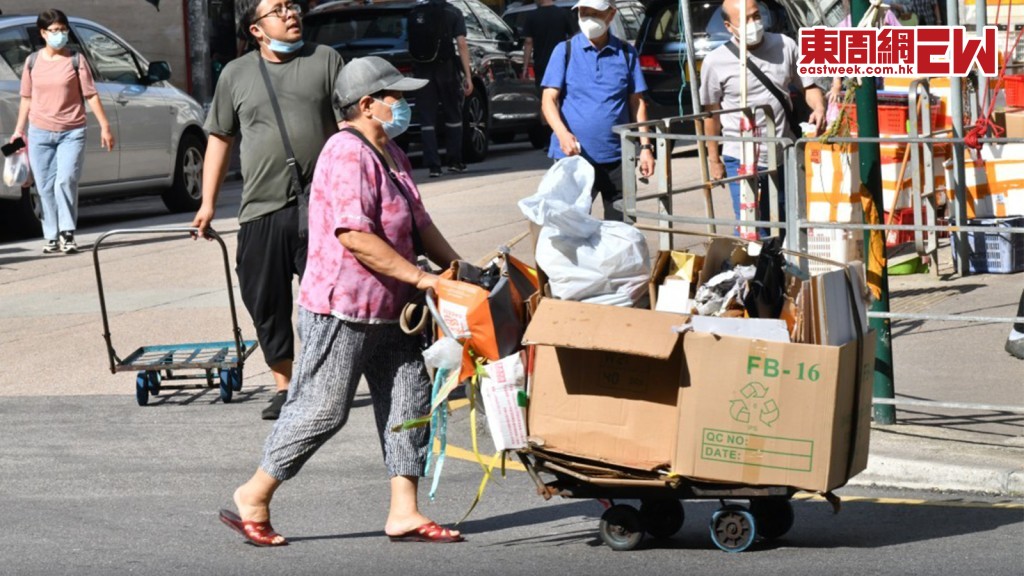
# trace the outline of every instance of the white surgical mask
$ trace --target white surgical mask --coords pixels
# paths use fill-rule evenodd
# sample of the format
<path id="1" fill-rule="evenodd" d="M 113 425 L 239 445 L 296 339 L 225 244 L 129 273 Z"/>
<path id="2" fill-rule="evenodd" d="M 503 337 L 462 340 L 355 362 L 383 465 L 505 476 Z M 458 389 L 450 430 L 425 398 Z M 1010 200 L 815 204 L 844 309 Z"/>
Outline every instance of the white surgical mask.
<path id="1" fill-rule="evenodd" d="M 604 20 L 594 17 L 581 17 L 579 20 L 579 26 L 581 31 L 587 38 L 592 40 L 600 37 L 607 31 L 608 25 Z"/>
<path id="2" fill-rule="evenodd" d="M 748 22 L 745 29 L 746 41 L 748 45 L 757 45 L 763 40 L 764 28 L 762 20 L 756 19 Z"/>

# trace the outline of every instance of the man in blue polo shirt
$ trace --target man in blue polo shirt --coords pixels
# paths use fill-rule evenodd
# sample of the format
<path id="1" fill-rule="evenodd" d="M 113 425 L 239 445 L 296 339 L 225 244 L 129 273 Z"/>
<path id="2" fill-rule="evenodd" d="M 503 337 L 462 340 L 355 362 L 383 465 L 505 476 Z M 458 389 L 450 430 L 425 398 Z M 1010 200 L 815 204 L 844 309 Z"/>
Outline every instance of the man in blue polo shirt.
<path id="1" fill-rule="evenodd" d="M 613 0 L 580 0 L 574 7 L 578 11 L 580 33 L 560 44 L 552 51 L 542 82 L 542 111 L 553 132 L 548 156 L 556 160 L 566 156 L 581 155 L 595 168 L 594 196 L 602 194 L 605 220 L 622 220 L 622 195 L 621 144 L 619 136 L 611 131 L 614 125 L 647 121 L 646 105 L 641 95 L 647 88 L 638 63 L 638 54 L 631 45 L 610 34 L 609 25 L 616 11 Z M 653 145 L 645 138 L 641 140 L 640 175 L 648 178 L 654 171 Z"/>

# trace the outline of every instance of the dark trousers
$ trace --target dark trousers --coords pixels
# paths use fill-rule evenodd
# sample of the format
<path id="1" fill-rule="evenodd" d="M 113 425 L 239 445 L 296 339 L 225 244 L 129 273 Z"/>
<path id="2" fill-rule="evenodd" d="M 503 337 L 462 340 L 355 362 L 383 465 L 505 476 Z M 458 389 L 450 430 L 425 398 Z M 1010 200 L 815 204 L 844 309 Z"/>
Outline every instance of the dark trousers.
<path id="1" fill-rule="evenodd" d="M 592 199 L 596 199 L 599 193 L 601 195 L 604 211 L 604 220 L 611 221 L 623 221 L 622 163 L 618 161 L 609 163 L 596 163 L 588 159 L 588 162 L 595 168 L 595 182 L 591 192 Z"/>
<path id="2" fill-rule="evenodd" d="M 1024 291 L 1022 291 L 1018 307 L 1016 317 L 1024 317 Z M 1020 333 L 1024 333 L 1024 323 L 1017 323 L 1013 325 L 1013 329 Z"/>
<path id="3" fill-rule="evenodd" d="M 267 215 L 240 225 L 236 255 L 236 268 L 242 300 L 254 323 L 258 340 L 267 364 L 272 365 L 283 360 L 295 360 L 292 320 L 292 286 L 293 276 L 301 277 L 304 271 L 307 253 L 307 242 L 298 237 L 298 208 L 294 204 Z"/>
<path id="4" fill-rule="evenodd" d="M 416 108 L 419 118 L 424 159 L 424 163 L 431 169 L 439 169 L 442 163 L 438 151 L 437 130 L 437 115 L 440 102 L 444 123 L 446 156 L 448 165 L 462 164 L 463 125 L 462 114 L 463 94 L 460 77 L 455 68 L 455 61 L 425 65 L 417 65 L 414 70 L 414 75 L 418 78 L 428 79 L 429 83 L 423 88 L 415 92 Z"/>

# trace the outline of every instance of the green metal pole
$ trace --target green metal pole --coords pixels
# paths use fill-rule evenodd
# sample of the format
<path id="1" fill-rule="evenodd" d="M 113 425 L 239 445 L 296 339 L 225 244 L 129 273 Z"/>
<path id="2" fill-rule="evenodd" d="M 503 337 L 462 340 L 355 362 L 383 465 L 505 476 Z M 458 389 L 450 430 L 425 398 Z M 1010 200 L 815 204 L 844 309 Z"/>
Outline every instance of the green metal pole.
<path id="1" fill-rule="evenodd" d="M 876 355 L 873 391 L 874 398 L 894 399 L 894 389 L 890 321 L 883 318 L 872 318 L 869 325 L 876 331 Z M 882 211 L 883 201 L 879 145 L 875 143 L 860 143 L 858 147 L 861 182 L 872 195 L 874 210 Z M 858 136 L 863 137 L 878 137 L 877 96 L 875 78 L 864 78 L 856 93 Z M 881 295 L 870 307 L 871 312 L 890 312 L 887 269 L 883 267 L 881 278 Z M 875 405 L 874 410 L 874 421 L 879 424 L 895 424 L 895 408 L 891 405 Z M 869 7 L 869 0 L 851 0 L 851 23 L 859 22 Z M 870 231 L 864 231 L 865 254 L 870 254 Z M 883 221 L 880 213 L 875 221 Z"/>

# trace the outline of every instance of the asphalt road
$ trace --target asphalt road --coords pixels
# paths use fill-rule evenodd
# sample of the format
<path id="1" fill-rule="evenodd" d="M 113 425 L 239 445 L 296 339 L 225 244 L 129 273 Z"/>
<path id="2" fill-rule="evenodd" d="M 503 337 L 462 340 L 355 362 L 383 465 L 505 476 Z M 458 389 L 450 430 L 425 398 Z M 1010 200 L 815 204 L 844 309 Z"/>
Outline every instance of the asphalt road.
<path id="1" fill-rule="evenodd" d="M 0 543 L 0 575 L 215 574 L 677 574 L 952 574 L 1019 575 L 1024 572 L 1024 504 L 957 494 L 840 490 L 845 503 L 837 516 L 822 499 L 796 500 L 793 530 L 774 542 L 759 542 L 740 555 L 718 551 L 709 537 L 708 523 L 719 502 L 687 502 L 684 527 L 673 539 L 644 541 L 636 551 L 612 552 L 597 537 L 602 505 L 592 500 L 541 500 L 527 475 L 515 469 L 490 484 L 481 504 L 461 526 L 469 542 L 453 545 L 396 544 L 382 534 L 389 492 L 367 397 L 363 390 L 348 425 L 280 491 L 274 506 L 274 526 L 293 542 L 282 549 L 256 549 L 218 522 L 217 509 L 230 505 L 233 488 L 253 472 L 271 424 L 256 417 L 271 394 L 269 375 L 254 362 L 232 404 L 221 404 L 215 389 L 166 390 L 145 409 L 135 406 L 131 376 L 105 372 L 88 255 L 42 257 L 34 240 L 0 244 L 0 324 L 12 330 L 0 339 Z M 429 182 L 419 173 L 429 210 L 463 255 L 474 260 L 523 228 L 511 198 L 528 196 L 546 162 L 540 153 L 516 144 L 498 148 L 492 158 L 463 176 Z M 184 269 L 193 256 L 170 256 L 162 267 L 156 242 L 110 260 L 113 282 L 121 272 L 121 295 L 172 295 L 156 309 L 134 300 L 124 305 L 119 320 L 130 320 L 137 311 L 161 318 L 161 323 L 121 333 L 125 336 L 149 336 L 173 329 L 181 316 L 222 306 L 223 293 L 208 293 L 218 273 L 199 278 Z M 105 229 L 183 224 L 189 217 L 168 215 L 156 197 L 82 207 L 81 236 L 88 242 Z M 422 489 L 424 512 L 445 525 L 459 520 L 471 504 L 482 474 L 476 462 L 452 455 L 445 465 L 436 500 L 430 503 Z M 232 240 L 240 185 L 231 182 L 224 193 L 218 226 Z M 452 415 L 451 445 L 464 449 L 470 446 L 468 415 L 463 408 Z M 52 332 L 52 347 L 20 348 L 15 336 L 33 328 Z M 77 328 L 67 331 L 39 320 L 64 307 Z M 83 342 L 62 340 L 62 331 Z"/>

